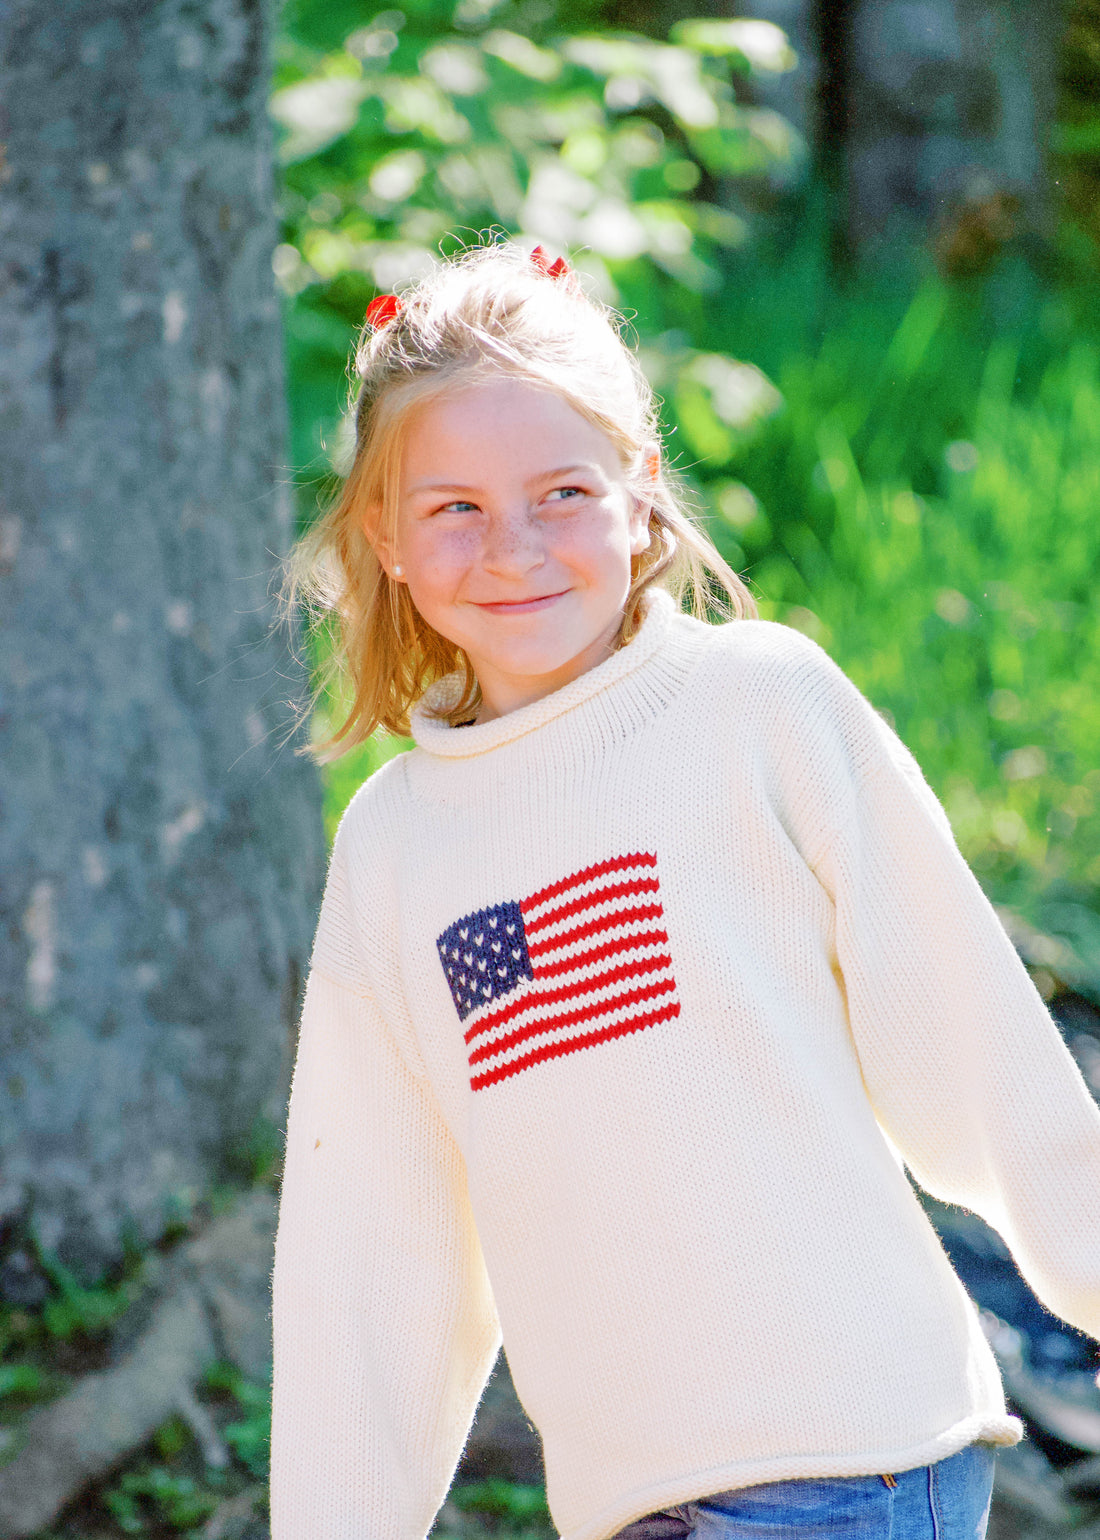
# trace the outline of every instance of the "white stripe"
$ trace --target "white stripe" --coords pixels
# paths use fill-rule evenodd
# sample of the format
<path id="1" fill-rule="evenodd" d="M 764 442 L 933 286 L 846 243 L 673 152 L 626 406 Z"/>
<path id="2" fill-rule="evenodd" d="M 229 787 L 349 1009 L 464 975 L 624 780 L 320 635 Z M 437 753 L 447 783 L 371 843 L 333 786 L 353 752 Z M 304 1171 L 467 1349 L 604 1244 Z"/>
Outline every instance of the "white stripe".
<path id="1" fill-rule="evenodd" d="M 533 981 L 545 989 L 559 988 L 581 983 L 599 974 L 635 961 L 647 961 L 657 957 L 670 955 L 667 941 L 646 943 L 638 946 L 624 946 L 594 961 L 574 964 L 565 972 L 556 973 L 551 977 Z M 546 958 L 539 958 L 537 966 L 555 966 L 568 961 L 570 951 L 581 952 L 579 948 L 562 949 L 562 954 L 547 954 Z M 514 996 L 503 996 L 506 1002 Z"/>
<path id="2" fill-rule="evenodd" d="M 549 1042 L 564 1042 L 576 1037 L 582 1037 L 612 1024 L 618 1025 L 637 1017 L 668 1007 L 678 1002 L 677 992 L 673 989 L 652 998 L 627 1006 L 613 1007 L 589 1017 L 582 1022 L 564 1026 L 553 1027 L 531 1034 L 507 1050 L 483 1057 L 470 1066 L 471 1077 L 476 1077 L 517 1059 Z M 510 1026 L 515 1027 L 521 1024 L 513 1021 Z M 471 1051 L 480 1044 L 470 1044 Z"/>
<path id="3" fill-rule="evenodd" d="M 470 1041 L 466 1046 L 470 1053 L 517 1030 L 524 1029 L 544 1016 L 548 1018 L 603 1005 L 613 1009 L 615 1000 L 639 988 L 652 989 L 662 984 L 672 984 L 673 990 L 665 991 L 652 1002 L 646 1002 L 617 1009 L 644 1010 L 674 997 L 675 981 L 671 968 L 667 965 L 634 979 L 622 979 L 566 1000 L 545 1001 L 542 997 L 548 990 L 552 981 L 537 981 L 533 984 L 527 982 L 525 993 L 516 992 L 506 999 L 520 1007 L 513 1015 Z M 585 1032 L 596 1018 L 553 1030 Z M 476 1013 L 472 1013 L 465 1023 L 465 1031 L 477 1026 Z M 488 1007 L 482 1014 L 488 1014 Z"/>
<path id="4" fill-rule="evenodd" d="M 647 896 L 643 895 L 607 902 L 570 915 L 535 933 L 528 932 L 528 945 L 540 948 L 552 942 L 557 938 L 596 919 L 601 919 L 621 913 L 624 917 L 618 923 L 587 937 L 572 939 L 564 944 L 568 947 L 593 947 L 620 935 L 627 936 L 656 927 L 664 928 L 663 912 L 658 908 L 658 914 L 637 916 L 631 914 Z M 544 954 L 540 952 L 538 958 L 540 962 Z"/>
<path id="5" fill-rule="evenodd" d="M 543 912 L 574 902 L 583 897 L 591 897 L 593 903 L 599 902 L 598 894 L 605 889 L 637 880 L 644 880 L 654 885 L 651 891 L 627 896 L 630 900 L 640 902 L 659 902 L 656 869 L 650 866 L 638 866 L 625 868 L 574 884 L 535 906 L 526 908 L 524 915 L 525 923 L 529 925 L 539 921 Z"/>

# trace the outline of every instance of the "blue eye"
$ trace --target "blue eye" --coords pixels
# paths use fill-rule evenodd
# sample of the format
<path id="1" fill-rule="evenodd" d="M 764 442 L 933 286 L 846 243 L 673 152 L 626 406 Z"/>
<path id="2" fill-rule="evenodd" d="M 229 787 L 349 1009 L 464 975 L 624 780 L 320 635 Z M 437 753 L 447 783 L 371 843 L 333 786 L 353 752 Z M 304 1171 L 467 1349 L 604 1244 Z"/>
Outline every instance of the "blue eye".
<path id="1" fill-rule="evenodd" d="M 556 488 L 548 494 L 548 498 L 564 500 L 576 496 L 583 496 L 585 492 L 581 488 L 570 486 L 565 487 Z"/>

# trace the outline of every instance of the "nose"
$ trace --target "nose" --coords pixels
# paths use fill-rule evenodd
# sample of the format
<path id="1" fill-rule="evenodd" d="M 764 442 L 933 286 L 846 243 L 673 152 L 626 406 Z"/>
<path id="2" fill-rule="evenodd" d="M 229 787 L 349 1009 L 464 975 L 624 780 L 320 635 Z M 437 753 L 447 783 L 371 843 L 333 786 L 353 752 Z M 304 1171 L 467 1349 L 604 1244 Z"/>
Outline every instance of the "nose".
<path id="1" fill-rule="evenodd" d="M 493 513 L 486 528 L 482 549 L 482 563 L 485 569 L 497 575 L 512 578 L 525 577 L 545 562 L 542 531 L 539 522 L 526 501 L 518 501 Z"/>

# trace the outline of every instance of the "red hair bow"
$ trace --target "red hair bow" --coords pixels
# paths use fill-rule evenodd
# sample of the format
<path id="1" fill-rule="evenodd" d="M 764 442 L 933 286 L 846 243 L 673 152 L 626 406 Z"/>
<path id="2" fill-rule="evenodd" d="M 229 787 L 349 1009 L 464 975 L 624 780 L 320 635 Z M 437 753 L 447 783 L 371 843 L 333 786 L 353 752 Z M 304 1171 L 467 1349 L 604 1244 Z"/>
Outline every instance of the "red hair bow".
<path id="1" fill-rule="evenodd" d="M 374 330 L 379 330 L 396 317 L 404 308 L 401 299 L 393 293 L 376 297 L 368 306 L 365 315 L 365 323 Z"/>
<path id="2" fill-rule="evenodd" d="M 530 260 L 535 267 L 548 277 L 556 280 L 570 275 L 572 270 L 562 256 L 552 263 L 540 244 L 530 253 Z"/>

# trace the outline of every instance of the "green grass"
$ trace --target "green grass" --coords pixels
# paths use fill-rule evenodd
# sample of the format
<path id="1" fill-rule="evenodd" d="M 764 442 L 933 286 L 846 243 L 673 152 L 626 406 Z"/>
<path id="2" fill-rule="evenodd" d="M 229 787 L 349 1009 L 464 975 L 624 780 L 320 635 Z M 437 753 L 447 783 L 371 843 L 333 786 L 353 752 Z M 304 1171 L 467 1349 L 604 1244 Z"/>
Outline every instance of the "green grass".
<path id="1" fill-rule="evenodd" d="M 483 1540 L 499 1536 L 503 1540 L 552 1540 L 556 1532 L 550 1518 L 544 1486 L 518 1483 L 497 1477 L 454 1485 L 432 1531 L 433 1540 Z"/>
<path id="2" fill-rule="evenodd" d="M 776 352 L 774 338 L 752 336 L 750 306 L 739 335 L 748 357 L 766 356 L 784 404 L 755 434 L 736 448 L 721 471 L 754 495 L 739 501 L 711 464 L 696 469 L 726 553 L 749 573 L 765 614 L 787 620 L 814 635 L 897 726 L 946 804 L 961 845 L 992 897 L 1071 943 L 1088 974 L 1100 982 L 1100 621 L 1095 600 L 1100 563 L 1100 333 L 1088 318 L 1088 295 L 1042 294 L 1016 274 L 1014 307 L 1011 283 L 951 288 L 929 278 L 909 297 L 833 296 L 813 336 L 806 325 L 789 353 Z"/>

